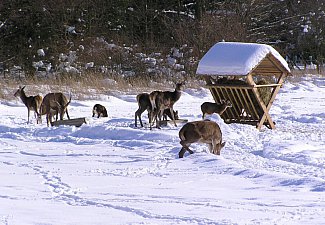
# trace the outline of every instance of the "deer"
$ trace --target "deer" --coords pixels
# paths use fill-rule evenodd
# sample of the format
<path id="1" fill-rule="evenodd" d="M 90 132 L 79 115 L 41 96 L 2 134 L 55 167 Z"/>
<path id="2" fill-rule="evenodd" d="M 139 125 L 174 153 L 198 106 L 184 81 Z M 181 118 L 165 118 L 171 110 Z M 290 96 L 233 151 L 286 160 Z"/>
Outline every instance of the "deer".
<path id="1" fill-rule="evenodd" d="M 173 92 L 169 91 L 154 91 L 149 94 L 149 98 L 152 106 L 152 109 L 150 117 L 150 121 L 152 121 L 156 120 L 156 127 L 160 129 L 159 122 L 157 121 L 157 117 L 161 118 L 162 114 L 165 109 L 169 109 L 170 111 L 171 116 L 175 126 L 176 128 L 177 126 L 174 113 L 173 106 L 181 97 L 181 92 L 185 84 L 183 82 L 181 83 L 177 83 L 174 91 Z M 150 123 L 150 129 L 152 129 L 152 123 Z"/>
<path id="2" fill-rule="evenodd" d="M 141 93 L 136 96 L 136 99 L 139 107 L 135 114 L 135 127 L 137 127 L 137 120 L 139 117 L 139 121 L 142 128 L 143 126 L 143 124 L 141 119 L 141 115 L 146 109 L 148 112 L 149 123 L 151 123 L 151 118 L 150 116 L 152 112 L 152 105 L 150 101 L 149 94 L 147 93 Z M 162 116 L 163 116 L 163 120 L 167 120 L 167 116 L 168 117 L 172 120 L 172 116 L 169 109 L 165 109 Z M 174 112 L 175 119 L 178 119 L 178 111 L 174 111 L 173 114 Z"/>
<path id="3" fill-rule="evenodd" d="M 201 106 L 202 115 L 202 119 L 204 119 L 206 114 L 212 115 L 210 114 L 216 113 L 220 115 L 221 116 L 226 110 L 228 108 L 232 107 L 232 103 L 228 100 L 221 100 L 220 103 L 204 102 Z"/>
<path id="4" fill-rule="evenodd" d="M 35 119 L 36 117 L 37 125 L 39 122 L 39 115 L 40 107 L 42 100 L 42 96 L 38 95 L 32 96 L 26 96 L 26 94 L 24 90 L 26 86 L 23 87 L 19 86 L 18 90 L 13 94 L 15 95 L 13 96 L 18 97 L 18 95 L 27 108 L 28 113 L 28 117 L 27 124 L 29 124 L 30 110 L 34 111 Z"/>
<path id="5" fill-rule="evenodd" d="M 216 122 L 208 120 L 204 120 L 202 121 L 197 121 L 189 122 L 184 125 L 179 132 L 180 143 L 182 147 L 179 153 L 179 158 L 182 158 L 187 150 L 191 154 L 195 153 L 188 147 L 193 143 L 204 143 L 208 144 L 209 152 L 220 156 L 221 149 L 225 146 L 225 142 L 222 142 L 222 134 L 221 130 L 219 126 Z"/>
<path id="6" fill-rule="evenodd" d="M 71 94 L 69 101 L 68 101 L 66 97 L 63 93 L 59 92 L 55 92 L 57 93 L 48 93 L 43 99 L 40 109 L 40 118 L 42 114 L 43 115 L 46 115 L 47 125 L 51 124 L 52 122 L 52 118 L 55 114 L 56 116 L 56 120 L 58 119 L 58 115 L 60 116 L 60 120 L 64 120 L 63 119 L 65 112 L 69 120 L 70 118 L 67 108 L 68 106 L 71 102 Z"/>
<path id="7" fill-rule="evenodd" d="M 92 117 L 96 116 L 94 115 L 97 114 L 97 118 L 101 117 L 100 116 L 104 117 L 108 117 L 108 114 L 106 109 L 103 105 L 99 104 L 95 104 L 92 111 L 93 113 Z"/>
<path id="8" fill-rule="evenodd" d="M 142 128 L 143 126 L 143 124 L 141 118 L 141 114 L 146 110 L 148 111 L 149 123 L 151 123 L 151 117 L 150 117 L 152 109 L 152 105 L 149 98 L 149 94 L 147 93 L 141 93 L 137 95 L 136 98 L 138 105 L 138 110 L 136 110 L 135 115 L 135 127 L 137 127 L 137 118 L 139 118 L 139 121 Z"/>

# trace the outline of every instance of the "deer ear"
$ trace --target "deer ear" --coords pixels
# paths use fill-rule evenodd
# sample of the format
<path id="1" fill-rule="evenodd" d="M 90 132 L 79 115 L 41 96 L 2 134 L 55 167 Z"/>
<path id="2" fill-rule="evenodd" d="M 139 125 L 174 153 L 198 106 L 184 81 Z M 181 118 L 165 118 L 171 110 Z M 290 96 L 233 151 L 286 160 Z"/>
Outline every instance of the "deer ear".
<path id="1" fill-rule="evenodd" d="M 20 89 L 23 90 L 25 90 L 23 89 L 27 86 L 24 86 Z"/>
<path id="2" fill-rule="evenodd" d="M 221 144 L 221 148 L 223 148 L 225 146 L 226 142 L 224 142 Z"/>

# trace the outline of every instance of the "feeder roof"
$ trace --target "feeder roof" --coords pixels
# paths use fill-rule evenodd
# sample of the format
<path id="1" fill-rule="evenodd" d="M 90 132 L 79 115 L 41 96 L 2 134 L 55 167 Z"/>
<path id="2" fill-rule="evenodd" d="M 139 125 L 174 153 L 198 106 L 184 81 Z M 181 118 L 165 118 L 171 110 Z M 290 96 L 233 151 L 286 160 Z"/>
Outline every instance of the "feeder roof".
<path id="1" fill-rule="evenodd" d="M 272 69 L 272 67 L 277 67 L 278 70 L 288 73 L 290 73 L 290 70 L 286 61 L 274 48 L 268 45 L 264 44 L 249 43 L 229 42 L 219 42 L 214 45 L 203 57 L 200 61 L 197 70 L 197 74 L 202 75 L 247 75 L 260 65 L 268 57 L 267 67 Z M 275 61 L 275 63 L 269 62 L 270 61 Z M 267 70 L 264 67 L 263 70 Z"/>

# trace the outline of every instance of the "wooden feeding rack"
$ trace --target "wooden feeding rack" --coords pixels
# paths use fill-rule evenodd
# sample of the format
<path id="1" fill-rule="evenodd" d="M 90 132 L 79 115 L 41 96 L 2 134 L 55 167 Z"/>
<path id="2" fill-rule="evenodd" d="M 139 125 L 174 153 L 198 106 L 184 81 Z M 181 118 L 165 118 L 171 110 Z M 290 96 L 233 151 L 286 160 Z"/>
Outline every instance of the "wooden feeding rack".
<path id="1" fill-rule="evenodd" d="M 219 42 L 212 47 L 203 57 L 200 62 L 197 71 L 197 75 L 204 75 L 207 85 L 215 101 L 220 102 L 223 100 L 230 100 L 232 107 L 227 109 L 221 116 L 226 123 L 238 123 L 255 125 L 260 130 L 264 124 L 270 129 L 274 129 L 275 125 L 269 113 L 271 107 L 277 95 L 286 76 L 290 74 L 290 70 L 287 63 L 277 51 L 270 46 L 261 44 L 228 42 Z"/>

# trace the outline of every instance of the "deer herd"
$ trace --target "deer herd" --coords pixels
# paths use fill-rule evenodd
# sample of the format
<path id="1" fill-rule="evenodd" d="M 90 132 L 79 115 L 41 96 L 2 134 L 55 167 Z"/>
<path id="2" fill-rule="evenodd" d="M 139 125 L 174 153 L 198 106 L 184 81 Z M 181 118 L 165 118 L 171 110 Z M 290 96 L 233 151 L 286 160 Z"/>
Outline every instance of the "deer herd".
<path id="1" fill-rule="evenodd" d="M 202 116 L 203 120 L 199 121 L 188 122 L 180 129 L 179 133 L 180 143 L 182 147 L 179 153 L 179 158 L 183 157 L 186 151 L 193 155 L 193 151 L 189 149 L 189 146 L 194 143 L 203 143 L 207 144 L 210 152 L 219 156 L 221 149 L 225 146 L 225 142 L 222 142 L 222 133 L 220 127 L 216 122 L 204 119 L 207 114 L 209 115 L 215 113 L 221 115 L 228 108 L 233 106 L 229 100 L 223 100 L 219 103 L 204 102 L 201 106 Z M 144 111 L 148 112 L 149 125 L 150 131 L 155 123 L 157 128 L 160 129 L 161 120 L 167 120 L 167 116 L 172 120 L 174 125 L 177 126 L 176 122 L 179 118 L 178 115 L 178 111 L 174 111 L 173 106 L 181 98 L 181 93 L 184 87 L 185 83 L 177 83 L 174 91 L 154 91 L 150 93 L 142 93 L 137 95 L 136 98 L 139 108 L 135 112 L 135 127 L 137 127 L 137 122 L 138 118 L 142 128 L 143 126 L 141 116 Z M 41 95 L 31 96 L 27 96 L 24 90 L 26 86 L 17 88 L 19 89 L 13 94 L 16 97 L 20 97 L 20 98 L 27 108 L 28 115 L 27 122 L 29 124 L 30 111 L 34 111 L 34 113 L 37 123 L 42 123 L 41 115 L 46 115 L 47 126 L 51 124 L 54 116 L 57 121 L 59 116 L 62 121 L 65 113 L 70 120 L 67 107 L 71 102 L 71 94 L 69 100 L 62 92 L 50 93 L 46 94 L 43 99 Z M 92 118 L 97 114 L 97 118 L 108 116 L 106 108 L 99 104 L 95 104 L 92 111 Z"/>

